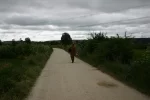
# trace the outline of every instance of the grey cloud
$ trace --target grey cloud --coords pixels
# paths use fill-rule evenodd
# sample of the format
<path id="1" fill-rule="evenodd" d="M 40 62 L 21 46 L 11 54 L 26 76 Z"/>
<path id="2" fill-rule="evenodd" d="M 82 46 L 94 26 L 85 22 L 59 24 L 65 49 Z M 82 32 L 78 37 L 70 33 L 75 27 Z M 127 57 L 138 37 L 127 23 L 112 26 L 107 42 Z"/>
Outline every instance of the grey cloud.
<path id="1" fill-rule="evenodd" d="M 122 32 L 126 30 L 130 30 L 132 32 L 145 32 L 145 35 L 148 35 L 149 28 L 150 18 L 139 20 L 124 22 L 118 22 L 111 24 L 112 23 L 106 24 L 101 24 L 97 26 L 77 27 L 80 26 L 89 25 L 114 21 L 117 20 L 130 19 L 137 17 L 147 16 L 150 12 L 150 6 L 144 6 L 146 5 L 150 5 L 150 0 L 91 0 L 56 0 L 14 0 L 16 1 L 10 0 L 0 0 L 0 30 L 8 30 L 4 32 L 0 31 L 1 34 L 21 34 L 26 33 L 34 35 L 36 35 L 43 32 L 49 31 L 51 33 L 58 34 L 57 36 L 61 36 L 58 33 L 54 33 L 54 31 L 57 31 L 61 33 L 65 31 L 67 32 L 68 31 L 72 34 L 74 38 L 83 38 L 83 36 L 87 34 L 82 32 L 91 31 L 108 31 L 109 33 L 110 34 L 117 31 Z M 80 16 L 84 15 L 93 14 L 97 13 L 97 15 L 80 17 Z M 44 37 L 49 36 L 49 33 L 45 33 Z M 42 39 L 42 37 L 40 38 L 37 37 L 37 39 Z M 60 37 L 53 37 L 58 39 Z M 145 24 L 145 27 L 141 27 L 142 25 L 144 26 Z M 17 31 L 12 31 L 12 30 L 16 30 Z M 67 19 L 69 18 L 73 18 L 71 19 Z"/>
<path id="2" fill-rule="evenodd" d="M 31 9 L 28 8 L 34 8 L 38 9 L 41 8 L 39 9 L 46 8 L 46 4 L 45 6 L 42 2 L 39 1 L 41 0 L 14 0 L 16 1 L 10 0 L 1 0 L 0 3 L 0 11 L 3 12 L 21 12 L 19 13 L 24 12 L 25 12 Z M 48 6 L 47 8 L 52 8 L 52 6 Z"/>
<path id="3" fill-rule="evenodd" d="M 11 28 L 10 26 L 15 25 L 24 26 L 26 27 L 27 28 L 32 29 L 30 26 L 37 26 L 32 28 L 34 29 L 49 29 L 46 27 L 44 28 L 38 27 L 38 25 L 39 26 L 43 25 L 43 27 L 46 25 L 54 25 L 60 27 L 66 26 L 70 27 L 75 28 L 79 26 L 84 26 L 84 25 L 88 27 L 91 27 L 87 25 L 92 25 L 99 24 L 103 26 L 107 25 L 107 23 L 107 22 L 118 21 L 119 21 L 118 18 L 126 20 L 129 19 L 134 19 L 132 18 L 128 17 L 127 19 L 128 15 L 121 16 L 116 14 L 116 15 L 107 14 L 105 15 L 101 15 L 99 19 L 99 17 L 94 17 L 81 19 L 67 20 L 68 19 L 63 20 L 60 18 L 55 18 L 55 16 L 52 18 L 44 17 L 46 18 L 39 16 L 40 17 L 28 15 L 15 15 L 4 19 L 6 20 L 2 21 L 6 24 L 10 25 L 9 26 L 9 27 L 2 26 L 4 27 L 2 28 Z M 145 24 L 150 23 L 150 17 L 148 18 L 146 18 L 134 20 L 125 21 L 112 23 L 108 23 L 108 25 L 113 25 L 111 24 L 119 25 L 134 24 L 132 25 L 137 24 Z M 80 29 L 85 29 L 83 28 L 77 28 Z M 106 20 L 110 20 L 111 21 L 105 21 Z M 104 23 L 106 22 L 106 24 L 103 24 L 103 23 L 104 22 Z M 102 23 L 100 22 L 103 21 L 103 22 Z M 30 27 L 28 27 L 25 26 L 29 26 Z M 114 19 L 115 17 L 115 21 Z M 113 19 L 110 19 L 111 18 Z"/>
<path id="4" fill-rule="evenodd" d="M 21 32 L 9 31 L 4 31 L 6 32 L 1 32 L 1 34 L 10 34 L 19 33 Z"/>
<path id="5" fill-rule="evenodd" d="M 125 10 L 130 9 L 134 7 L 138 7 L 139 5 L 139 7 L 143 6 L 148 5 L 150 4 L 150 1 L 148 0 L 91 0 L 93 1 L 89 0 L 91 1 L 84 0 L 80 1 L 82 0 L 78 0 L 74 1 L 76 0 L 70 0 L 72 1 L 68 1 L 68 4 L 72 6 L 78 6 L 76 7 L 86 8 L 91 10 L 95 10 L 103 12 L 113 12 Z"/>
<path id="6" fill-rule="evenodd" d="M 14 17 L 10 17 L 4 20 L 6 21 L 3 21 L 7 24 L 12 24 L 24 26 L 29 25 L 43 25 L 48 24 L 48 20 L 46 19 L 42 19 L 31 16 L 12 16 Z"/>
<path id="7" fill-rule="evenodd" d="M 54 8 L 57 8 L 61 6 L 68 6 L 68 8 L 74 8 L 72 7 L 78 8 L 82 8 L 89 9 L 91 12 L 95 10 L 103 12 L 112 12 L 120 10 L 120 11 L 133 8 L 134 7 L 142 6 L 150 4 L 150 1 L 148 0 L 91 0 L 93 1 L 89 0 L 60 0 L 62 1 L 57 0 L 53 1 L 54 0 L 14 0 L 16 1 L 10 0 L 1 0 L 0 3 L 0 11 L 3 12 L 27 12 L 32 9 L 29 8 L 36 9 L 41 9 L 50 10 Z M 62 12 L 63 10 L 62 8 L 62 10 L 60 9 Z"/>
<path id="8" fill-rule="evenodd" d="M 123 21 L 123 20 L 119 22 L 115 22 L 115 21 L 111 23 L 101 24 L 99 25 L 107 27 L 109 26 L 116 25 L 122 25 L 135 26 L 145 24 L 150 24 L 150 17 L 146 17 L 148 18 L 139 19 L 135 20 L 137 19 L 133 20 L 135 19 L 131 20 L 133 19 L 129 20 L 131 19 L 127 20 L 129 19 Z"/>

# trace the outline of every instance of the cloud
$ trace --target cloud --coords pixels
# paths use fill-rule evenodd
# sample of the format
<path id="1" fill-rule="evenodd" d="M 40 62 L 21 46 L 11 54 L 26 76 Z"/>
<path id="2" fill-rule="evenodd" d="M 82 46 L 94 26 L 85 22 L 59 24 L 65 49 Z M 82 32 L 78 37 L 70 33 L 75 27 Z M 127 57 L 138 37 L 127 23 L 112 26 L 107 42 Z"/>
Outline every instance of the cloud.
<path id="1" fill-rule="evenodd" d="M 112 23 L 108 23 L 114 21 L 125 20 L 149 16 L 150 10 L 150 1 L 148 0 L 92 0 L 94 1 L 88 0 L 33 0 L 14 0 L 16 1 L 8 0 L 0 0 L 0 35 L 5 38 L 1 39 L 8 40 L 12 38 L 18 39 L 26 37 L 30 37 L 34 40 L 51 40 L 56 39 L 56 40 L 60 39 L 62 32 L 66 32 L 70 33 L 73 39 L 85 39 L 89 32 L 96 31 L 101 31 L 106 32 L 110 35 L 115 35 L 116 33 L 123 34 L 126 30 L 130 33 L 135 33 L 135 36 L 141 36 L 141 34 L 146 36 L 150 36 L 149 32 L 150 22 L 150 17 L 141 19 L 125 21 Z M 98 24 L 97 26 L 88 26 L 89 25 L 93 25 Z M 88 27 L 79 27 L 81 26 L 86 26 Z M 106 22 L 108 24 L 102 24 Z"/>
<path id="2" fill-rule="evenodd" d="M 29 25 L 44 25 L 48 24 L 47 20 L 45 19 L 36 18 L 36 16 L 34 19 L 34 16 L 12 16 L 8 18 L 3 21 L 7 24 L 11 24 L 24 26 Z"/>
<path id="3" fill-rule="evenodd" d="M 150 3 L 150 1 L 148 0 L 92 0 L 94 1 L 88 0 L 89 1 L 85 0 L 80 1 L 82 0 L 69 0 L 68 3 L 69 5 L 77 7 L 84 8 L 92 10 L 95 10 L 103 12 L 112 12 L 121 11 L 129 9 L 132 9 L 134 7 L 143 7 L 145 5 L 149 5 Z"/>

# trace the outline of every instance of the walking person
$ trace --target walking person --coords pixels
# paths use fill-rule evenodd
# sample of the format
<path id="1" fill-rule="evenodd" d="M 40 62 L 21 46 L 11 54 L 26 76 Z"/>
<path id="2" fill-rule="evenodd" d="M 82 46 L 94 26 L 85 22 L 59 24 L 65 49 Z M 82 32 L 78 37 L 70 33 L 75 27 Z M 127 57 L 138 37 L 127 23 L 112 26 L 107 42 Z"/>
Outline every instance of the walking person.
<path id="1" fill-rule="evenodd" d="M 75 43 L 73 43 L 71 47 L 69 49 L 70 56 L 72 61 L 73 64 L 74 62 L 74 58 L 76 55 L 76 50 Z"/>

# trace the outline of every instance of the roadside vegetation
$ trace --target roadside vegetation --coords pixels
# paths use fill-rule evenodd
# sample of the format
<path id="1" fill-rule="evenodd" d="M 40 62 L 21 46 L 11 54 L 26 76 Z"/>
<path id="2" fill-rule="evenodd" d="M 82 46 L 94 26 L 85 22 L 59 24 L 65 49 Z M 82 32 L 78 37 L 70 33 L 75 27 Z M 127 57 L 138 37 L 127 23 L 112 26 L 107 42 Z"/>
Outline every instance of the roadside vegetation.
<path id="1" fill-rule="evenodd" d="M 108 38 L 104 33 L 96 33 L 92 34 L 90 39 L 84 41 L 80 41 L 77 45 L 79 58 L 94 66 L 104 72 L 125 83 L 130 86 L 134 87 L 135 88 L 143 93 L 150 95 L 150 49 L 149 42 L 137 41 L 137 39 L 131 37 L 127 37 L 125 32 L 125 37 L 121 37 L 118 35 L 115 37 Z"/>
<path id="2" fill-rule="evenodd" d="M 48 59 L 53 50 L 52 49 L 50 45 L 42 43 L 39 43 L 31 42 L 30 38 L 26 38 L 25 41 L 18 41 L 12 40 L 12 42 L 7 43 L 0 41 L 0 100 L 22 100 L 27 96 L 35 82 L 37 78 L 42 70 Z"/>
<path id="3" fill-rule="evenodd" d="M 132 87 L 145 94 L 150 95 L 150 47 L 149 42 L 150 44 L 150 39 L 148 38 L 134 38 L 130 36 L 129 36 L 125 33 L 124 37 L 122 37 L 117 34 L 113 37 L 109 37 L 104 33 L 99 32 L 101 33 L 91 33 L 91 37 L 87 40 L 83 40 L 73 41 L 77 43 L 76 44 L 78 55 L 77 57 L 90 64 L 102 71 L 110 75 L 116 79 L 121 81 L 126 84 Z M 58 42 L 53 43 L 55 47 L 61 48 L 67 51 L 69 50 L 70 44 L 65 43 L 69 40 L 65 39 L 62 42 L 62 40 Z M 62 35 L 63 38 L 66 35 Z"/>

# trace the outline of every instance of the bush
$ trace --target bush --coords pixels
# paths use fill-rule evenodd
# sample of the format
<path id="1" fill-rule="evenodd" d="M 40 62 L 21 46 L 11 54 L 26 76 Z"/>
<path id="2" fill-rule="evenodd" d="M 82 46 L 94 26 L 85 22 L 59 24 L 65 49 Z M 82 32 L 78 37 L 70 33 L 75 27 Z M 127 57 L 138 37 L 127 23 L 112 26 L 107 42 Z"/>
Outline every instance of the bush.
<path id="1" fill-rule="evenodd" d="M 108 52 L 107 53 L 107 58 L 108 56 L 107 60 L 118 61 L 120 61 L 122 63 L 130 63 L 131 59 L 132 61 L 133 55 L 133 51 L 132 44 L 131 40 L 127 39 L 119 38 L 112 38 L 114 39 L 110 39 L 108 43 L 106 44 L 106 48 Z"/>
<path id="2" fill-rule="evenodd" d="M 102 62 L 108 60 L 112 60 L 111 52 L 112 51 L 108 49 L 109 45 L 108 47 L 108 43 L 109 42 L 105 41 L 100 43 L 97 45 L 97 47 L 94 52 L 93 55 L 98 55 L 94 57 L 96 57 L 95 60 L 99 61 L 97 62 Z"/>
<path id="3" fill-rule="evenodd" d="M 49 57 L 52 52 L 52 48 L 49 46 L 40 44 L 38 45 L 19 44 L 15 45 L 17 46 L 8 45 L 4 45 L 0 46 L 0 57 L 3 58 L 8 58 L 6 59 L 0 59 L 0 100 L 21 100 L 25 99 L 33 86 L 36 80 L 36 79 L 40 74 L 40 73 Z M 13 55 L 10 53 L 14 53 L 15 55 L 16 56 L 11 56 Z M 29 55 L 25 54 L 28 53 L 29 53 Z M 21 58 L 26 58 L 24 59 L 20 59 Z M 11 58 L 13 57 L 13 59 L 10 59 Z M 19 57 L 19 60 L 18 58 L 16 57 Z M 37 53 L 34 53 L 35 52 Z"/>
<path id="4" fill-rule="evenodd" d="M 16 57 L 16 53 L 14 51 L 14 47 L 10 45 L 3 45 L 1 46 L 0 47 L 0 58 L 12 58 Z"/>
<path id="5" fill-rule="evenodd" d="M 50 46 L 46 45 L 41 45 L 43 44 L 39 45 L 34 45 L 32 49 L 34 50 L 31 50 L 37 53 L 42 53 L 49 52 L 46 50 L 50 50 Z"/>
<path id="6" fill-rule="evenodd" d="M 10 45 L 4 45 L 0 46 L 0 56 L 1 60 L 3 58 L 20 58 L 20 56 L 22 60 L 24 55 L 24 57 L 27 56 L 28 56 L 32 54 L 34 55 L 40 53 L 48 53 L 49 51 L 47 50 L 51 50 L 51 47 L 47 45 L 39 44 L 40 45 L 36 44 L 34 45 L 30 44 L 32 45 L 28 44 L 18 44 L 14 46 Z"/>
<path id="7" fill-rule="evenodd" d="M 79 45 L 80 49 L 79 50 L 81 51 L 79 51 L 81 56 L 94 55 L 93 58 L 98 60 L 96 61 L 100 61 L 100 62 L 105 60 L 114 61 L 118 61 L 122 63 L 125 63 L 130 64 L 131 61 L 133 57 L 133 48 L 131 39 L 123 38 L 108 38 L 101 33 L 93 35 L 92 34 L 92 39 L 90 39 L 83 44 L 81 44 Z"/>
<path id="8" fill-rule="evenodd" d="M 91 37 L 92 40 L 102 41 L 107 39 L 108 37 L 105 35 L 107 34 L 106 32 L 104 36 L 104 33 L 100 32 L 101 33 L 95 33 L 93 34 L 92 32 Z"/>
<path id="9" fill-rule="evenodd" d="M 32 45 L 24 44 L 19 44 L 15 46 L 15 51 L 14 52 L 19 56 L 20 55 L 27 56 L 33 53 L 32 48 L 34 47 Z"/>
<path id="10" fill-rule="evenodd" d="M 137 86 L 145 90 L 149 90 L 147 91 L 150 92 L 150 84 L 149 86 L 150 82 L 150 48 L 149 48 L 143 53 L 142 57 L 137 60 L 133 62 L 131 69 L 129 73 L 129 78 L 130 80 L 134 80 L 133 83 L 139 85 Z"/>

